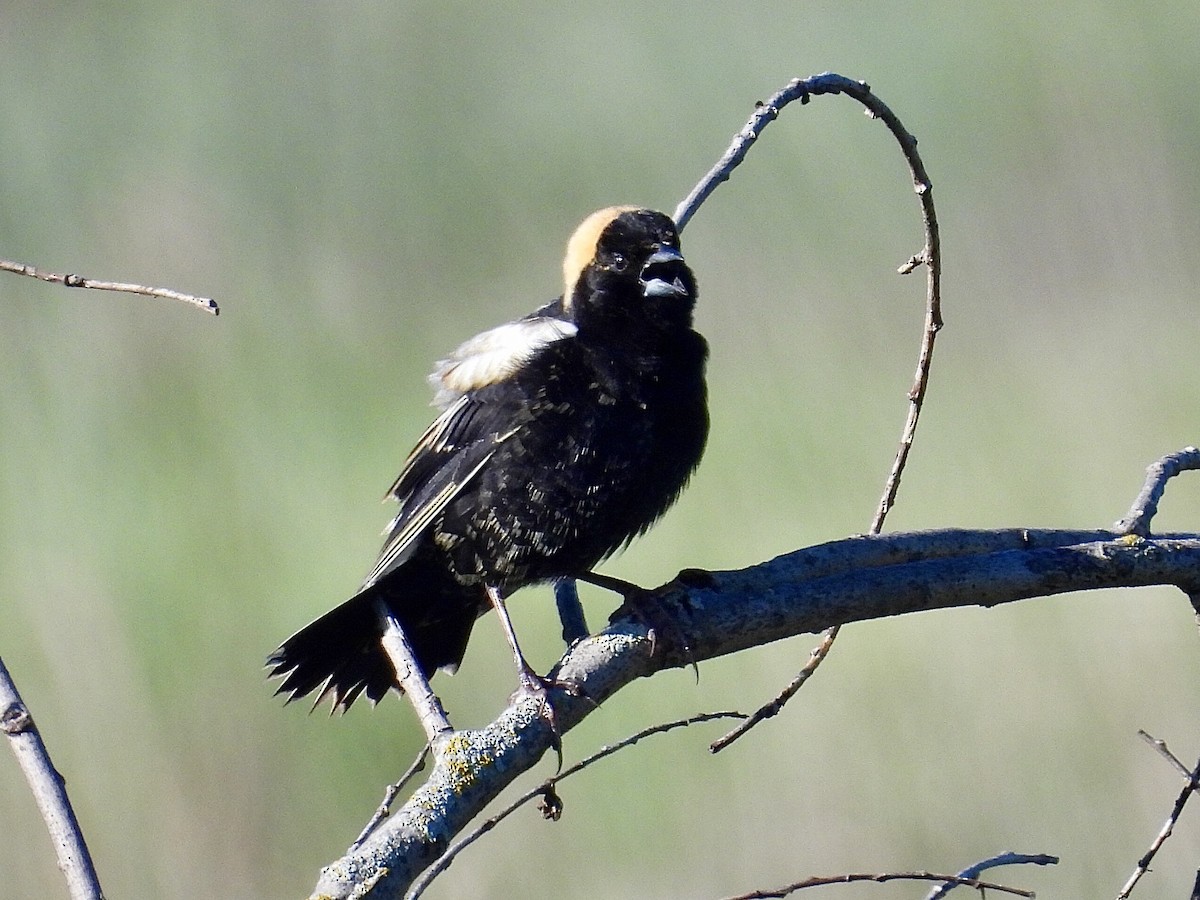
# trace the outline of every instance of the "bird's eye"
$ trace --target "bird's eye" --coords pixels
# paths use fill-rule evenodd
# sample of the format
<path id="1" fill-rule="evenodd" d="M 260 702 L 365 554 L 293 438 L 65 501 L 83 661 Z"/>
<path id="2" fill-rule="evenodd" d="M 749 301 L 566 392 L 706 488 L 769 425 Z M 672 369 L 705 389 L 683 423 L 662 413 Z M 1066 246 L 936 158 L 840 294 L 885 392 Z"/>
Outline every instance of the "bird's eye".
<path id="1" fill-rule="evenodd" d="M 617 253 L 612 253 L 609 258 L 609 263 L 608 267 L 615 272 L 622 272 L 626 269 L 628 264 L 624 255 Z"/>

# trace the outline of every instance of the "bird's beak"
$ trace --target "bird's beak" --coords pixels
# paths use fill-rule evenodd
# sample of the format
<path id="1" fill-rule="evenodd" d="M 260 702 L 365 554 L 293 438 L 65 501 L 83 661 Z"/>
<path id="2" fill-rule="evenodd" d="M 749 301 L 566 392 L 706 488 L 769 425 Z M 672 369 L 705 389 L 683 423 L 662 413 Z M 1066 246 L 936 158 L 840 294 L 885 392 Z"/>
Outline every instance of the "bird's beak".
<path id="1" fill-rule="evenodd" d="M 647 260 L 640 274 L 644 297 L 656 297 L 660 298 L 686 296 L 689 291 L 680 275 L 685 266 L 684 259 L 677 249 L 670 247 L 663 247 Z"/>

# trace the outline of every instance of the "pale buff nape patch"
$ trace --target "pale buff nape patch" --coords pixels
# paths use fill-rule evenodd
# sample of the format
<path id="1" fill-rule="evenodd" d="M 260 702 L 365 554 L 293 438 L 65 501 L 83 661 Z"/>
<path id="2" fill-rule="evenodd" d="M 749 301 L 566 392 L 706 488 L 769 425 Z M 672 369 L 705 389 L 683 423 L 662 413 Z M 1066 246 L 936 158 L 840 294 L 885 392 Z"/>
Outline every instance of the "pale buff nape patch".
<path id="1" fill-rule="evenodd" d="M 564 310 L 569 310 L 575 287 L 583 271 L 595 257 L 597 244 L 603 232 L 611 222 L 623 213 L 636 211 L 642 207 L 634 206 L 613 206 L 596 211 L 588 216 L 577 228 L 568 242 L 563 264 L 564 285 L 563 304 Z"/>

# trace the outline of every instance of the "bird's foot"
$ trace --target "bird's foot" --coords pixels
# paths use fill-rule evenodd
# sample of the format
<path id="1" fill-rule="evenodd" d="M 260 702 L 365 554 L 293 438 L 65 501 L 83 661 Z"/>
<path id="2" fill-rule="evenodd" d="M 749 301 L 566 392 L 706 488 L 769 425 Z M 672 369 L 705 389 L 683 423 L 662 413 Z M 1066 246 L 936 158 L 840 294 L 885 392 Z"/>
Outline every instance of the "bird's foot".
<path id="1" fill-rule="evenodd" d="M 579 578 L 618 593 L 623 597 L 624 602 L 610 617 L 610 623 L 621 616 L 628 615 L 645 625 L 648 631 L 652 656 L 659 651 L 659 641 L 681 654 L 694 671 L 698 683 L 699 679 L 698 666 L 686 634 L 673 614 L 664 606 L 656 592 L 642 588 L 638 585 L 594 573 Z"/>
<path id="2" fill-rule="evenodd" d="M 515 704 L 527 699 L 535 700 L 538 704 L 538 715 L 550 726 L 552 745 L 558 757 L 558 770 L 561 771 L 563 760 L 561 734 L 555 709 L 552 700 L 552 692 L 559 691 L 566 693 L 573 697 L 586 696 L 582 688 L 575 682 L 540 676 L 527 665 L 518 666 L 518 686 L 510 698 L 510 703 Z"/>

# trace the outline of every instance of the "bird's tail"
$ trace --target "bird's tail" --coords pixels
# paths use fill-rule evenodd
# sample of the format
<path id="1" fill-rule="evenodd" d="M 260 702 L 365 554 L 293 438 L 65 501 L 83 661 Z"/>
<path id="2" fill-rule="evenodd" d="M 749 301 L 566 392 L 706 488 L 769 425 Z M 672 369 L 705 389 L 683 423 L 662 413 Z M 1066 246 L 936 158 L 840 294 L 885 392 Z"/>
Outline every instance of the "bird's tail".
<path id="1" fill-rule="evenodd" d="M 402 627 L 426 678 L 439 668 L 453 669 L 461 663 L 474 621 L 485 607 L 482 589 L 463 586 L 454 580 L 444 567 L 413 559 L 292 635 L 268 658 L 269 676 L 283 679 L 275 693 L 287 695 L 288 703 L 319 689 L 314 708 L 327 697 L 332 697 L 334 711 L 346 709 L 363 693 L 374 705 L 391 687 L 399 690 L 394 669 L 380 642 L 384 630 L 377 606 L 381 599 Z"/>

